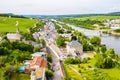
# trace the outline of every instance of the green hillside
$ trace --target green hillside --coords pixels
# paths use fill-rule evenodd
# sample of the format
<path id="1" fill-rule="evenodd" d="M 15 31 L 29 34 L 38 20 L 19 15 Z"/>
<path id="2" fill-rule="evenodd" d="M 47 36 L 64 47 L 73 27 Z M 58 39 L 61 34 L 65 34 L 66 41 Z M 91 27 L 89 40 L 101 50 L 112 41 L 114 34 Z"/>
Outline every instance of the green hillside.
<path id="1" fill-rule="evenodd" d="M 17 20 L 19 22 L 18 26 L 20 30 L 20 31 L 24 32 L 28 31 L 26 30 L 30 28 L 30 27 L 34 27 L 34 25 L 37 21 L 38 20 L 34 20 L 23 18 L 12 18 L 4 17 L 0 17 L 0 32 L 15 32 L 16 30 L 16 22 Z"/>

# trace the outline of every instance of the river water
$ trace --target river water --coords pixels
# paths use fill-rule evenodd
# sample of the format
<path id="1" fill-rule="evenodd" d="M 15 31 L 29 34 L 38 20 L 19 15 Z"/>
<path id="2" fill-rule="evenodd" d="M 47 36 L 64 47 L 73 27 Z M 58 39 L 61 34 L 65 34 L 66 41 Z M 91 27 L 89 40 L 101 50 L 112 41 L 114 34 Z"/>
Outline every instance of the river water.
<path id="1" fill-rule="evenodd" d="M 96 36 L 97 36 L 101 37 L 102 43 L 103 45 L 104 43 L 107 47 L 108 48 L 114 48 L 114 49 L 116 53 L 116 54 L 120 55 L 120 37 L 111 36 L 108 34 L 103 34 L 100 36 L 100 32 L 97 30 L 90 30 L 78 27 L 73 25 L 67 24 L 69 26 L 76 30 L 77 30 L 85 34 L 85 35 L 89 37 Z"/>

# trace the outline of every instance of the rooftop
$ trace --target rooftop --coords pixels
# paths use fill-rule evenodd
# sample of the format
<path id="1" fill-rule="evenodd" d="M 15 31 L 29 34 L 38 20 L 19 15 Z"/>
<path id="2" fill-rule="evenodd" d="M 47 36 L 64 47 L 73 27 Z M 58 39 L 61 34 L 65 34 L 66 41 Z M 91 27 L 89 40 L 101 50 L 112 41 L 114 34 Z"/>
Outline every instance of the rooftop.
<path id="1" fill-rule="evenodd" d="M 32 53 L 32 57 L 40 57 L 45 56 L 45 53 L 43 52 L 37 52 L 33 54 Z"/>
<path id="2" fill-rule="evenodd" d="M 34 58 L 34 59 L 30 61 L 30 66 L 38 66 L 40 68 L 46 68 L 47 66 L 47 60 L 43 59 L 45 58 L 39 57 L 38 57 Z"/>
<path id="3" fill-rule="evenodd" d="M 15 40 L 20 40 L 21 39 L 21 35 L 20 34 L 12 33 L 8 33 L 7 36 L 8 39 L 10 40 L 14 39 Z"/>
<path id="4" fill-rule="evenodd" d="M 77 41 L 71 41 L 68 45 L 73 47 L 76 46 L 83 46 Z"/>

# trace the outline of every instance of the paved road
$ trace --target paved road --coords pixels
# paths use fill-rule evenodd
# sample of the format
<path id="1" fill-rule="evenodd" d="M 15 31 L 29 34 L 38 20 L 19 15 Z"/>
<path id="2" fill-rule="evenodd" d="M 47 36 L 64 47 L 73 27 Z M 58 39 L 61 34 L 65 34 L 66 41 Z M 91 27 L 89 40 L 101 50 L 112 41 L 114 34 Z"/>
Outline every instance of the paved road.
<path id="1" fill-rule="evenodd" d="M 59 61 L 58 59 L 51 50 L 47 47 L 47 52 L 48 50 L 49 54 L 50 52 L 53 58 L 53 64 L 55 64 L 54 68 L 53 66 L 54 74 L 53 80 L 62 80 L 60 68 Z"/>

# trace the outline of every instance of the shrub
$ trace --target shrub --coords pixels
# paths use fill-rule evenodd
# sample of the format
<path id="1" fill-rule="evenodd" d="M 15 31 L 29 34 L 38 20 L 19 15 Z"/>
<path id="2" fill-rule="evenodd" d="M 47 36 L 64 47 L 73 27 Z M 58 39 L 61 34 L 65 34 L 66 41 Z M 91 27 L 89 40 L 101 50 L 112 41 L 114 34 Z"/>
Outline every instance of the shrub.
<path id="1" fill-rule="evenodd" d="M 81 63 L 81 62 L 80 58 L 67 58 L 67 60 L 66 58 L 64 62 L 67 64 L 77 64 Z"/>
<path id="2" fill-rule="evenodd" d="M 78 64 L 78 68 L 80 68 L 80 64 Z"/>
<path id="3" fill-rule="evenodd" d="M 80 73 L 81 73 L 81 70 L 77 71 Z"/>

